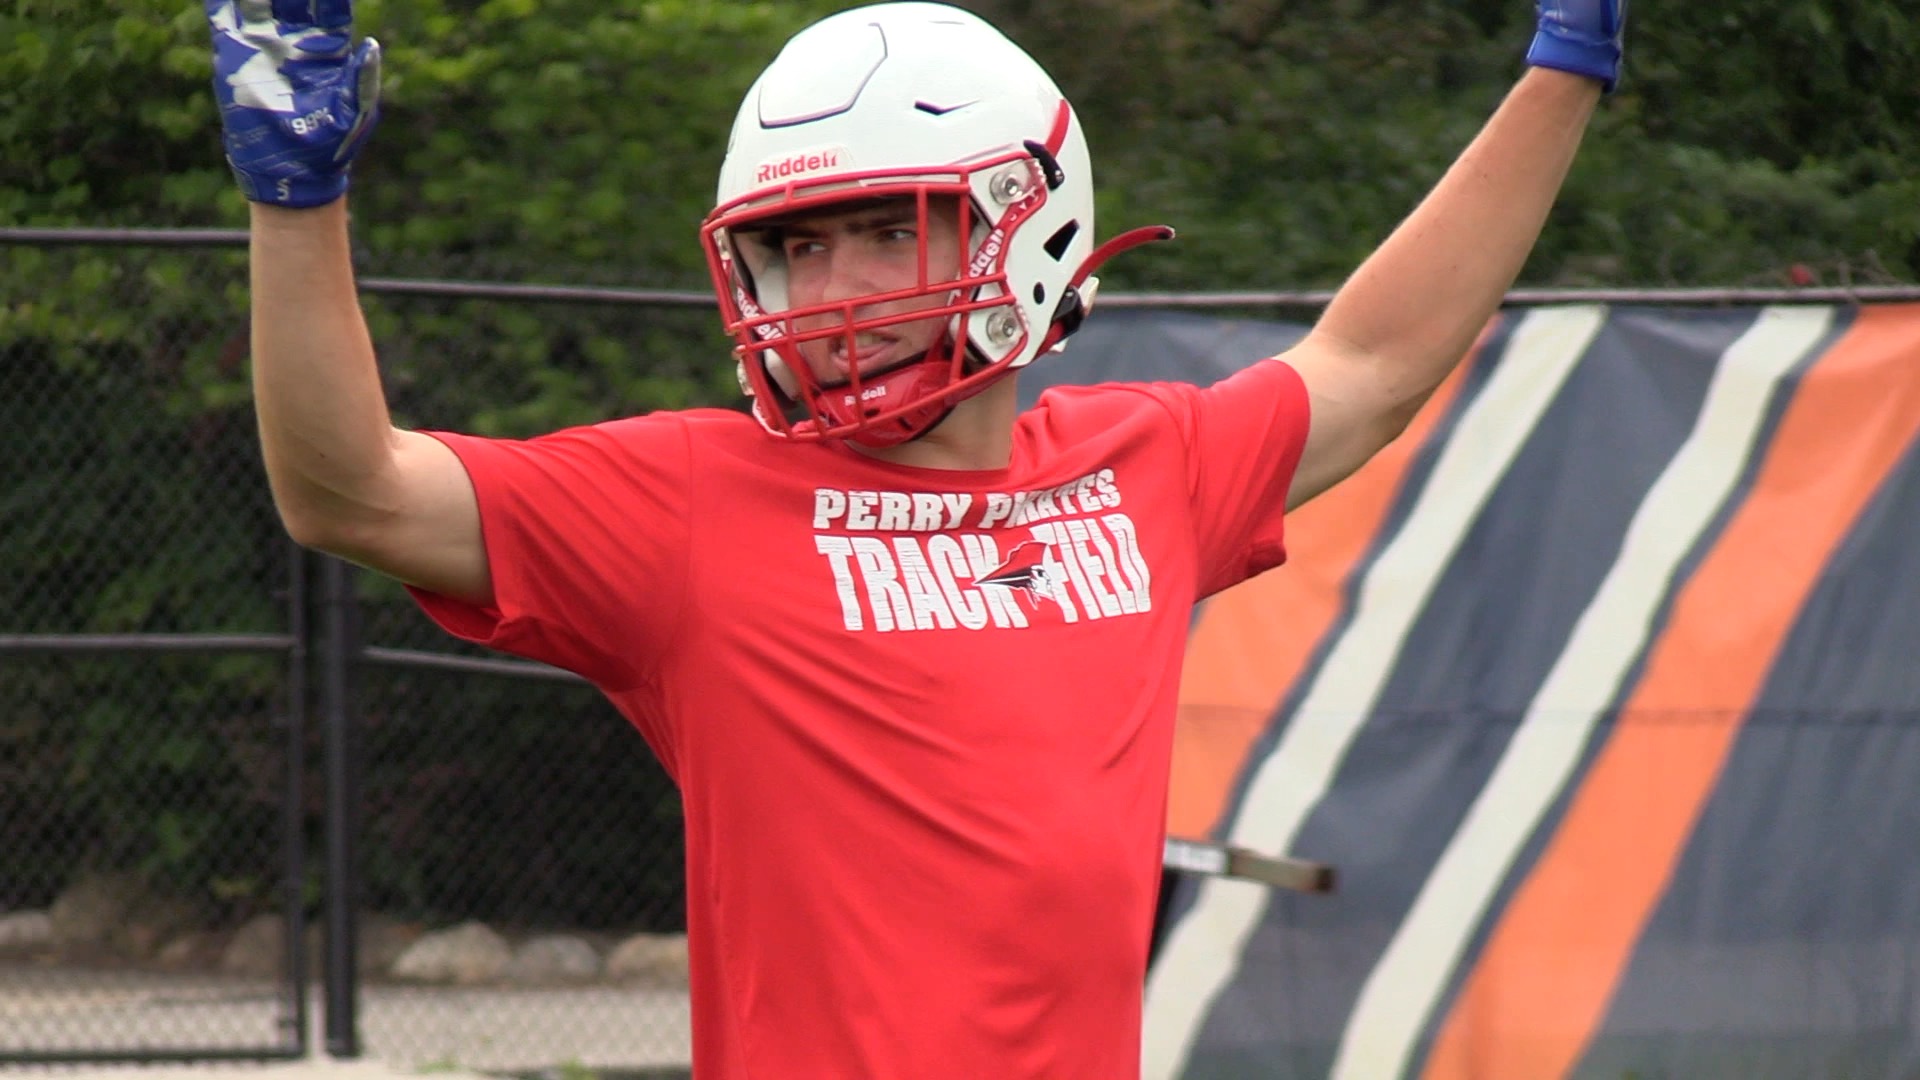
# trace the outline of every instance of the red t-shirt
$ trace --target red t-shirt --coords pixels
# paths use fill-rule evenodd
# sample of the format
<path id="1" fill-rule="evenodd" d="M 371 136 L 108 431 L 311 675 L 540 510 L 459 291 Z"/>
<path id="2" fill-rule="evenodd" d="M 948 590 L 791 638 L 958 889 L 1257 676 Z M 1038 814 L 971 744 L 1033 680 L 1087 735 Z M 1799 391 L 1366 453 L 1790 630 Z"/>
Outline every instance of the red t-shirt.
<path id="1" fill-rule="evenodd" d="M 695 1071 L 703 1080 L 1117 1078 L 1137 1076 L 1146 954 L 1159 877 L 1177 686 L 1194 601 L 1281 562 L 1284 501 L 1307 430 L 1306 391 L 1290 366 L 1265 360 L 1205 390 L 1175 383 L 1055 389 L 1019 418 L 1009 468 L 964 473 L 885 465 L 838 444 L 779 443 L 744 415 L 721 411 L 656 413 L 514 442 L 444 434 L 475 484 L 497 600 L 487 609 L 417 593 L 425 610 L 454 635 L 578 672 L 598 685 L 639 729 L 683 790 Z"/>

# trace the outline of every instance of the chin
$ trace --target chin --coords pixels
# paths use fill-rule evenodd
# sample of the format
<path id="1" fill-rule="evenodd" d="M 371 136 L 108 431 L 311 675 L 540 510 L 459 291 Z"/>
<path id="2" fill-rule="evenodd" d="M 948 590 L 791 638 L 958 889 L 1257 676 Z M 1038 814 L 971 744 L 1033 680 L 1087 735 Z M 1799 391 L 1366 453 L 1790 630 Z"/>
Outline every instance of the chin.
<path id="1" fill-rule="evenodd" d="M 860 378 L 864 381 L 890 374 L 890 367 L 917 354 L 908 350 L 889 349 L 886 353 L 860 361 L 858 368 Z M 847 385 L 852 381 L 850 373 L 844 371 L 829 359 L 817 362 L 810 362 L 810 369 L 821 388 L 830 388 Z"/>

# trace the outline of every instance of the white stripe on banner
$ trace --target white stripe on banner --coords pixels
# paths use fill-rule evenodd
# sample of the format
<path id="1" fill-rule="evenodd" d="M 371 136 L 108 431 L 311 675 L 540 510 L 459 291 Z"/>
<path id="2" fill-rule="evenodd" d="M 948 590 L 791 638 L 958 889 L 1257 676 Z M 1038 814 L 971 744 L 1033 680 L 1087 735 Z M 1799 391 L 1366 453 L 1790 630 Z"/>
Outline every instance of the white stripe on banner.
<path id="1" fill-rule="evenodd" d="M 1351 620 L 1314 676 L 1273 751 L 1257 764 L 1231 828 L 1230 841 L 1269 854 L 1287 853 L 1302 822 L 1325 793 L 1338 766 L 1373 705 L 1409 631 L 1444 567 L 1528 436 L 1602 326 L 1607 309 L 1599 306 L 1567 306 L 1530 310 L 1514 327 L 1505 354 L 1478 395 L 1464 410 L 1403 526 L 1386 546 L 1361 582 Z M 1170 930 L 1147 981 L 1143 1037 L 1144 1080 L 1169 1080 L 1183 1070 L 1206 1014 L 1238 968 L 1244 947 L 1266 911 L 1269 890 L 1210 878 L 1200 885 L 1194 905 Z"/>
<path id="2" fill-rule="evenodd" d="M 1689 437 L 1649 489 L 1626 532 L 1621 551 L 1579 620 L 1499 761 L 1362 989 L 1346 1028 L 1330 1077 L 1334 1080 L 1377 1080 L 1402 1075 L 1429 1018 L 1489 904 L 1519 852 L 1570 779 L 1601 716 L 1646 643 L 1675 571 L 1732 494 L 1766 419 L 1778 382 L 1829 330 L 1832 308 L 1767 308 L 1721 358 Z"/>

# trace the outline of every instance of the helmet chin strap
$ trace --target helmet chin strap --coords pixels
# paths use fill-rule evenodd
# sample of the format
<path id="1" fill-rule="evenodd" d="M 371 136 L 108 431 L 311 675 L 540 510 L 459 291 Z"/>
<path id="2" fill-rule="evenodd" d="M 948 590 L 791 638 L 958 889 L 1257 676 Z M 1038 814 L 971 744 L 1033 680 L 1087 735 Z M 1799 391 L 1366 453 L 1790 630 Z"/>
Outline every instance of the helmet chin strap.
<path id="1" fill-rule="evenodd" d="M 1063 340 L 1078 329 L 1090 311 L 1099 279 L 1092 276 L 1094 271 L 1120 252 L 1148 243 L 1174 239 L 1175 231 L 1168 225 L 1136 227 L 1110 239 L 1090 253 L 1068 284 L 1055 310 L 1049 331 L 1037 352 L 1042 353 L 1058 348 Z"/>
<path id="2" fill-rule="evenodd" d="M 924 396 L 927 403 L 886 421 L 863 426 L 846 436 L 847 441 L 872 449 L 883 449 L 915 440 L 940 425 L 962 398 L 941 393 L 950 363 L 948 356 L 952 343 L 949 338 L 945 348 L 930 349 L 896 362 L 861 378 L 861 397 L 875 402 L 874 412 L 883 411 L 886 399 L 901 396 Z M 863 401 L 830 408 L 822 401 L 822 409 L 837 423 L 859 422 Z M 848 380 L 834 386 L 820 388 L 823 395 L 839 394 L 851 386 Z"/>

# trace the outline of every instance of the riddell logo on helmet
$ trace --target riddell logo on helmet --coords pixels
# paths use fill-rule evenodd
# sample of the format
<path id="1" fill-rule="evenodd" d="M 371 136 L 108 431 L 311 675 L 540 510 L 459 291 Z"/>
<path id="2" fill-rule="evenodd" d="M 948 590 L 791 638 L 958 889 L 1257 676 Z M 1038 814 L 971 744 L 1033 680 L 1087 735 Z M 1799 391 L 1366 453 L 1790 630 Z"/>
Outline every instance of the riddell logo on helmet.
<path id="1" fill-rule="evenodd" d="M 1040 189 L 1036 188 L 1033 192 L 1008 208 L 1000 225 L 981 241 L 966 269 L 966 277 L 972 278 L 981 276 L 994 266 L 1004 250 L 1010 225 L 1017 224 L 1040 200 Z"/>
<path id="2" fill-rule="evenodd" d="M 760 164 L 756 172 L 756 183 L 765 183 L 798 177 L 828 169 L 840 167 L 845 156 L 845 149 L 838 147 L 798 153 Z"/>
<path id="3" fill-rule="evenodd" d="M 858 402 L 873 402 L 888 396 L 888 386 L 883 384 L 863 388 L 857 395 L 851 393 L 842 395 L 842 405 L 852 407 Z"/>

